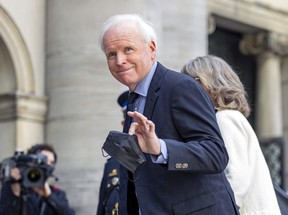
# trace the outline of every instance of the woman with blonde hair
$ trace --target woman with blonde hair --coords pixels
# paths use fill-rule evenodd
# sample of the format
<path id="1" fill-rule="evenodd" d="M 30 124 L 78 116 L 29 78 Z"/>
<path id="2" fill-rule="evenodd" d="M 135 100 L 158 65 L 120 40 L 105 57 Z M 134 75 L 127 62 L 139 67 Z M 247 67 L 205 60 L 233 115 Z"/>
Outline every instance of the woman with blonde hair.
<path id="1" fill-rule="evenodd" d="M 235 194 L 236 202 L 239 207 L 240 214 L 244 215 L 276 215 L 281 214 L 278 204 L 269 170 L 266 162 L 260 147 L 259 142 L 255 133 L 247 119 L 250 113 L 250 108 L 247 99 L 247 94 L 238 76 L 228 64 L 221 58 L 209 55 L 207 56 L 199 57 L 188 62 L 183 68 L 181 72 L 189 75 L 199 82 L 209 95 L 215 107 L 217 121 L 229 155 L 229 161 L 225 171 L 227 177 Z"/>

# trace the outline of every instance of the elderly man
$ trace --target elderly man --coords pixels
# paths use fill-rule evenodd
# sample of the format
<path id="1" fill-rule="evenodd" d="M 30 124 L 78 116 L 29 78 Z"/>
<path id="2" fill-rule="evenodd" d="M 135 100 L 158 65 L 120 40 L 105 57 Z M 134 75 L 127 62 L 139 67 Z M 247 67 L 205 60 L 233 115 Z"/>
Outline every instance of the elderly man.
<path id="1" fill-rule="evenodd" d="M 104 23 L 100 33 L 100 43 L 107 59 L 108 68 L 113 76 L 120 82 L 128 87 L 131 95 L 136 95 L 134 103 L 134 110 L 128 111 L 124 128 L 124 132 L 131 134 L 137 134 L 139 144 L 146 157 L 146 162 L 139 166 L 133 174 L 124 167 L 120 168 L 120 193 L 121 205 L 119 214 L 165 215 L 186 214 L 205 215 L 209 214 L 220 215 L 226 214 L 228 215 L 239 214 L 235 201 L 233 192 L 223 172 L 228 162 L 228 156 L 216 121 L 214 107 L 209 97 L 197 82 L 187 75 L 172 71 L 166 68 L 156 60 L 157 41 L 155 32 L 151 25 L 137 15 L 115 15 Z M 135 121 L 130 125 L 130 116 Z"/>

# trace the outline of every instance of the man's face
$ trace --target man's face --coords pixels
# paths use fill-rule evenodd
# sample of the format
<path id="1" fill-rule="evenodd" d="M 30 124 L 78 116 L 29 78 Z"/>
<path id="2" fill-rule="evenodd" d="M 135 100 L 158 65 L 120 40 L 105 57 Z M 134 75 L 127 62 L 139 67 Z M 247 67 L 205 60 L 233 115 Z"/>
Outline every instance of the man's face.
<path id="1" fill-rule="evenodd" d="M 131 25 L 119 25 L 111 28 L 105 33 L 104 38 L 104 51 L 106 56 L 109 69 L 111 73 L 118 81 L 127 86 L 128 86 L 131 91 L 134 91 L 138 83 L 144 79 L 144 78 L 149 72 L 155 60 L 156 52 L 156 46 L 154 41 L 150 42 L 150 44 L 147 44 L 140 35 L 136 27 Z"/>
<path id="2" fill-rule="evenodd" d="M 53 153 L 47 150 L 43 150 L 39 153 L 46 155 L 47 157 L 47 164 L 53 167 L 55 166 L 55 158 Z"/>

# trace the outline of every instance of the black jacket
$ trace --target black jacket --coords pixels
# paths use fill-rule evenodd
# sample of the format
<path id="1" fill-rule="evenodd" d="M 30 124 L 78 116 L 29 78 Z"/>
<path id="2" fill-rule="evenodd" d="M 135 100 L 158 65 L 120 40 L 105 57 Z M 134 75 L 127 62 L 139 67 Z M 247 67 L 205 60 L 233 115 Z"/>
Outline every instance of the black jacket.
<path id="1" fill-rule="evenodd" d="M 9 183 L 6 183 L 1 190 L 0 205 L 0 215 L 19 215 L 26 214 L 21 211 L 24 204 L 27 208 L 26 215 L 75 215 L 74 211 L 70 208 L 66 196 L 65 192 L 61 190 L 54 186 L 51 186 L 51 195 L 46 199 L 40 196 L 36 193 L 32 191 L 28 191 L 27 198 L 25 202 L 23 196 L 19 197 L 14 195 L 12 191 Z M 22 203 L 26 202 L 26 204 Z"/>
<path id="2" fill-rule="evenodd" d="M 119 202 L 119 164 L 112 158 L 111 158 L 106 161 L 100 189 L 98 206 L 96 214 L 99 215 L 105 215 L 118 214 Z"/>

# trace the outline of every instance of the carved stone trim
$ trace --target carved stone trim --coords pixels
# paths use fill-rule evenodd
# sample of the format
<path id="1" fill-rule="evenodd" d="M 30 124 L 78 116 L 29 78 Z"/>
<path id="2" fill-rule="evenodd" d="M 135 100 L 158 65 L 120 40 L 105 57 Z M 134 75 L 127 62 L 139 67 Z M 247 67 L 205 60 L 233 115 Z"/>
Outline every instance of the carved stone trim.
<path id="1" fill-rule="evenodd" d="M 272 32 L 260 32 L 262 33 L 253 34 L 249 34 L 245 35 L 241 41 L 239 46 L 240 50 L 243 54 L 249 55 L 252 54 L 256 55 L 266 51 L 271 51 L 277 54 L 282 55 L 287 55 L 288 53 L 288 37 L 285 35 Z"/>
<path id="2" fill-rule="evenodd" d="M 47 99 L 42 97 L 37 97 L 33 95 L 21 94 L 20 93 L 14 94 L 10 93 L 12 94 L 4 94 L 0 95 L 0 121 L 18 119 L 20 118 L 26 120 L 39 121 L 43 122 L 46 118 L 47 106 Z"/>
<path id="3" fill-rule="evenodd" d="M 35 83 L 32 64 L 30 55 L 28 49 L 24 40 L 17 26 L 9 15 L 0 5 L 0 34 L 11 56 L 13 63 L 13 68 L 14 66 L 17 82 L 17 90 L 30 93 L 35 93 Z"/>
<path id="4" fill-rule="evenodd" d="M 0 96 L 0 121 L 5 120 L 13 119 L 16 118 L 16 100 L 15 95 L 7 94 L 3 94 L 1 95 Z"/>

